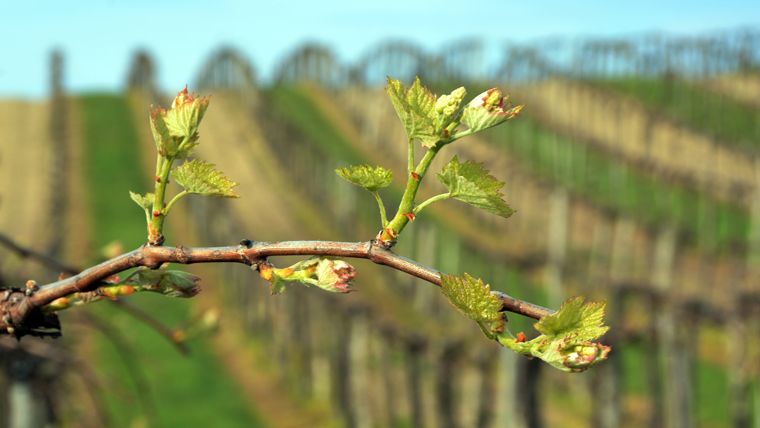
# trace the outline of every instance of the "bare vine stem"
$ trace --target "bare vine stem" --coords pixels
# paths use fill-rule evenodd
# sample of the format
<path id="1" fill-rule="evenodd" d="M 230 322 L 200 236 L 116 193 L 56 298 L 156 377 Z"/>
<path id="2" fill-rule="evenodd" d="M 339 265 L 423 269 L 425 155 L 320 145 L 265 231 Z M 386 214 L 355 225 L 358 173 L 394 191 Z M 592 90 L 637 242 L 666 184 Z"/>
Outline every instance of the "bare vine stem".
<path id="1" fill-rule="evenodd" d="M 131 268 L 144 266 L 155 270 L 165 263 L 191 264 L 198 263 L 239 263 L 251 266 L 255 269 L 270 256 L 303 255 L 321 255 L 368 259 L 377 264 L 388 266 L 439 286 L 441 285 L 441 272 L 396 254 L 373 241 L 362 242 L 302 241 L 270 242 L 258 242 L 244 240 L 237 246 L 193 248 L 181 246 L 173 247 L 144 245 L 137 249 L 85 270 L 78 274 L 43 286 L 30 296 L 26 296 L 20 291 L 0 302 L 0 310 L 4 315 L 0 325 L 0 332 L 7 331 L 8 327 L 24 327 L 28 318 L 37 313 L 37 309 L 59 298 L 73 293 L 91 291 L 99 287 L 102 280 Z M 548 309 L 510 297 L 502 293 L 497 293 L 504 310 L 537 319 L 554 312 Z"/>
<path id="2" fill-rule="evenodd" d="M 116 298 L 107 301 L 112 304 L 119 307 L 151 327 L 171 342 L 181 354 L 188 355 L 190 351 L 187 345 L 174 334 L 177 331 L 167 326 L 156 318 L 134 305 L 124 300 Z M 75 275 L 84 270 L 82 269 L 65 264 L 55 258 L 37 251 L 24 247 L 20 245 L 4 234 L 0 233 L 0 244 L 10 249 L 18 254 L 22 257 L 36 260 L 51 270 L 70 275 Z"/>

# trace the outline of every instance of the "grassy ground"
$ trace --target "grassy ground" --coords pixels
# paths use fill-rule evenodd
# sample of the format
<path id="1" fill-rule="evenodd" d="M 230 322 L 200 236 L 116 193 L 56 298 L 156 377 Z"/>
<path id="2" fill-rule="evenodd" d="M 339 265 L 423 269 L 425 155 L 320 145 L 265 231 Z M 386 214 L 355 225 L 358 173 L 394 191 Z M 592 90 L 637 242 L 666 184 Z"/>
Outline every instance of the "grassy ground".
<path id="1" fill-rule="evenodd" d="M 112 328 L 115 334 L 131 345 L 134 355 L 125 355 L 101 334 L 95 346 L 95 364 L 99 373 L 108 379 L 109 390 L 106 399 L 114 426 L 129 426 L 142 420 L 153 426 L 172 427 L 201 426 L 228 427 L 263 427 L 252 407 L 212 353 L 208 338 L 195 339 L 189 343 L 192 353 L 188 358 L 180 355 L 173 346 L 155 332 L 130 316 L 104 303 L 100 303 L 90 308 L 90 312 Z M 126 250 L 136 248 L 146 240 L 144 213 L 129 199 L 128 190 L 144 193 L 152 174 L 142 171 L 136 133 L 126 98 L 118 95 L 85 95 L 79 99 L 85 151 L 85 180 L 89 197 L 87 204 L 91 214 L 93 247 L 99 248 L 115 239 L 121 240 Z M 158 295 L 135 295 L 128 299 L 171 326 L 187 319 L 191 314 L 192 302 Z M 136 392 L 148 396 L 136 401 L 133 380 L 125 369 L 123 358 L 135 361 L 150 387 L 150 393 Z M 157 410 L 145 419 L 140 413 L 148 402 Z"/>
<path id="2" fill-rule="evenodd" d="M 672 183 L 665 183 L 616 161 L 610 159 L 569 138 L 557 134 L 541 126 L 527 114 L 521 114 L 519 119 L 485 132 L 485 136 L 517 157 L 523 165 L 534 171 L 535 175 L 561 184 L 591 200 L 597 205 L 626 213 L 643 222 L 654 225 L 670 222 L 695 237 L 698 246 L 723 250 L 729 249 L 733 243 L 745 243 L 751 217 L 747 211 L 723 202 L 718 202 L 708 196 Z"/>
<path id="3" fill-rule="evenodd" d="M 760 110 L 749 105 L 707 90 L 698 84 L 676 79 L 651 79 L 634 77 L 622 79 L 595 81 L 594 84 L 637 99 L 651 108 L 659 110 L 675 119 L 686 123 L 703 133 L 749 149 L 757 149 L 760 140 Z"/>

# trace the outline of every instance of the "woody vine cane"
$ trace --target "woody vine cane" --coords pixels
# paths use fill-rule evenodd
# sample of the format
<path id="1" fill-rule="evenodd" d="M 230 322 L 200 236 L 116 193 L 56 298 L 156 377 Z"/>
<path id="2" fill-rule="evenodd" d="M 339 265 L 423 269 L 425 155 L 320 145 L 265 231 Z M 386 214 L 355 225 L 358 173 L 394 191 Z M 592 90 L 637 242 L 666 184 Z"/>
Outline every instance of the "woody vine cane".
<path id="1" fill-rule="evenodd" d="M 199 143 L 198 129 L 211 99 L 193 96 L 186 88 L 177 95 L 170 109 L 150 108 L 150 125 L 157 149 L 155 192 L 141 195 L 130 192 L 130 196 L 145 212 L 149 240 L 142 247 L 107 261 L 73 276 L 41 287 L 30 280 L 25 288 L 2 289 L 0 331 L 20 338 L 26 335 L 44 336 L 58 327 L 57 312 L 101 300 L 145 291 L 160 293 L 170 297 L 192 297 L 200 293 L 199 278 L 189 273 L 168 269 L 168 263 L 210 263 L 231 262 L 249 265 L 269 282 L 272 295 L 282 293 L 290 282 L 313 285 L 331 292 L 348 293 L 354 290 L 355 268 L 341 258 L 365 258 L 423 279 L 439 286 L 444 295 L 462 314 L 476 322 L 486 337 L 517 353 L 541 359 L 561 370 L 569 372 L 583 371 L 606 359 L 611 348 L 592 342 L 610 328 L 603 326 L 604 303 L 584 302 L 584 297 L 568 299 L 556 313 L 492 290 L 489 286 L 467 274 L 455 276 L 445 274 L 393 253 L 391 249 L 401 237 L 404 229 L 429 205 L 447 199 L 456 199 L 507 219 L 514 213 L 499 191 L 503 185 L 478 163 L 453 158 L 435 177 L 448 191 L 418 203 L 416 196 L 433 160 L 445 147 L 467 136 L 506 122 L 517 116 L 523 106 L 512 107 L 498 88 L 490 89 L 464 105 L 465 87 L 436 98 L 417 78 L 409 89 L 398 80 L 389 78 L 386 91 L 406 131 L 408 139 L 408 166 L 405 174 L 406 188 L 396 213 L 389 218 L 380 191 L 391 183 L 394 174 L 381 166 L 360 165 L 335 170 L 339 176 L 373 194 L 378 204 L 381 229 L 373 239 L 357 243 L 315 241 L 259 242 L 244 240 L 237 246 L 207 248 L 165 247 L 163 229 L 166 219 L 178 200 L 189 194 L 225 198 L 238 198 L 233 188 L 239 185 L 215 169 L 215 165 L 199 159 L 188 160 Z M 535 326 L 540 335 L 529 342 L 523 332 L 513 335 L 507 328 L 507 311 L 539 319 Z M 277 268 L 267 258 L 279 255 L 311 256 L 287 267 Z M 170 177 L 183 188 L 166 202 Z M 425 153 L 419 163 L 415 162 L 416 139 Z M 137 267 L 122 277 L 124 271 Z"/>

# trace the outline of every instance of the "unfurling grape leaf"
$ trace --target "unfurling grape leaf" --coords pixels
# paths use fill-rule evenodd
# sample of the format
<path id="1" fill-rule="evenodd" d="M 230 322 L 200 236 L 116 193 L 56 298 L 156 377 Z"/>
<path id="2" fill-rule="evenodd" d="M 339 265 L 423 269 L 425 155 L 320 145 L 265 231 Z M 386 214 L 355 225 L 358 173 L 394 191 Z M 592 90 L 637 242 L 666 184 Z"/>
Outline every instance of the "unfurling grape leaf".
<path id="1" fill-rule="evenodd" d="M 270 290 L 272 294 L 279 294 L 284 290 L 286 282 L 300 282 L 308 286 L 315 285 L 327 291 L 339 293 L 348 293 L 355 290 L 351 285 L 356 275 L 355 269 L 345 261 L 329 256 L 314 256 L 283 269 L 277 269 L 271 266 L 258 267 L 261 277 L 270 282 Z"/>
<path id="2" fill-rule="evenodd" d="M 469 161 L 459 164 L 457 155 L 450 162 L 437 176 L 438 180 L 449 189 L 451 197 L 462 201 L 494 214 L 507 218 L 511 216 L 515 211 L 510 208 L 502 198 L 503 194 L 498 190 L 505 185 L 488 174 L 488 170 L 482 170 L 482 164 Z"/>
<path id="3" fill-rule="evenodd" d="M 497 340 L 503 345 L 518 353 L 538 357 L 556 368 L 568 372 L 579 372 L 587 369 L 606 359 L 611 349 L 609 346 L 591 342 L 599 337 L 607 331 L 609 327 L 602 326 L 603 322 L 605 303 L 585 302 L 585 295 L 577 298 L 572 298 L 565 302 L 555 314 L 545 316 L 538 322 L 534 324 L 537 330 L 543 334 L 528 342 L 517 340 L 507 332 L 497 333 Z"/>
<path id="4" fill-rule="evenodd" d="M 153 207 L 155 196 L 153 193 L 148 193 L 144 196 L 135 193 L 130 191 L 131 199 L 144 209 L 148 210 Z"/>
<path id="5" fill-rule="evenodd" d="M 418 138 L 426 148 L 432 147 L 440 140 L 440 136 L 435 132 L 434 119 L 437 115 L 435 111 L 436 99 L 434 95 L 420 84 L 419 78 L 416 78 L 413 85 L 407 92 L 399 80 L 393 80 L 389 76 L 386 91 L 406 131 L 409 138 Z"/>
<path id="6" fill-rule="evenodd" d="M 491 328 L 492 332 L 503 330 L 503 326 L 506 321 L 506 316 L 502 311 L 502 305 L 497 296 L 491 293 L 489 285 L 484 285 L 480 279 L 476 280 L 465 272 L 464 277 L 453 276 L 442 274 L 441 277 L 442 282 L 441 289 L 443 293 L 452 305 L 458 309 L 465 316 L 478 322 L 491 324 Z"/>
<path id="7" fill-rule="evenodd" d="M 342 178 L 371 192 L 376 192 L 380 189 L 389 186 L 392 180 L 392 171 L 383 168 L 379 166 L 374 169 L 368 165 L 363 166 L 351 166 L 351 170 L 343 167 L 334 171 Z"/>
<path id="8" fill-rule="evenodd" d="M 208 164 L 204 161 L 199 161 L 199 159 L 195 159 L 191 162 L 185 162 L 171 171 L 171 174 L 175 181 L 185 188 L 188 193 L 193 193 L 208 196 L 226 198 L 236 198 L 240 197 L 231 189 L 239 184 L 230 180 L 222 173 L 214 169 L 215 164 Z"/>
<path id="9" fill-rule="evenodd" d="M 524 106 L 511 107 L 511 103 L 504 104 L 509 95 L 503 96 L 501 92 L 497 88 L 493 88 L 475 97 L 465 109 L 462 115 L 461 122 L 468 126 L 474 133 L 497 125 L 511 119 L 517 115 Z"/>
<path id="10" fill-rule="evenodd" d="M 165 123 L 171 135 L 186 137 L 193 137 L 208 107 L 210 99 L 197 97 L 194 98 L 194 94 L 189 94 L 186 86 L 177 96 L 173 102 L 171 108 L 166 114 L 164 118 Z"/>
<path id="11" fill-rule="evenodd" d="M 542 318 L 534 326 L 537 330 L 548 338 L 577 334 L 577 338 L 581 340 L 593 340 L 601 336 L 610 328 L 609 326 L 603 327 L 606 303 L 598 303 L 592 302 L 584 303 L 585 298 L 583 296 L 576 298 L 572 298 L 563 303 L 562 307 L 555 313 Z"/>

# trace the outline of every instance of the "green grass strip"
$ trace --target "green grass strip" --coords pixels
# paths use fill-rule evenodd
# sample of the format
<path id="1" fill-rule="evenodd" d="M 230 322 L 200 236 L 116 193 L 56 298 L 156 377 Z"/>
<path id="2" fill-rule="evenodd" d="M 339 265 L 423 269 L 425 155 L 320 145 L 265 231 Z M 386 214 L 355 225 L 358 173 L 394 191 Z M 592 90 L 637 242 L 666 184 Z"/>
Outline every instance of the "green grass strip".
<path id="1" fill-rule="evenodd" d="M 327 159 L 332 159 L 343 166 L 347 163 L 351 165 L 362 165 L 367 162 L 351 145 L 346 142 L 342 134 L 336 129 L 332 125 L 319 108 L 312 103 L 308 97 L 299 88 L 291 86 L 278 86 L 272 88 L 264 94 L 274 108 L 277 114 L 286 119 L 313 142 L 323 152 L 328 155 Z"/>
<path id="2" fill-rule="evenodd" d="M 542 126 L 528 114 L 521 114 L 518 118 L 486 132 L 484 136 L 518 158 L 520 163 L 538 176 L 563 186 L 587 198 L 599 206 L 629 215 L 638 220 L 653 226 L 666 222 L 670 222 L 696 237 L 696 244 L 703 248 L 724 251 L 736 244 L 744 245 L 751 221 L 748 211 L 724 202 L 718 202 L 707 195 L 676 184 L 664 183 L 593 150 L 578 142 L 558 134 Z"/>
<path id="3" fill-rule="evenodd" d="M 211 351 L 211 342 L 206 338 L 194 339 L 189 344 L 193 354 L 183 357 L 166 339 L 131 316 L 105 302 L 100 302 L 87 309 L 116 329 L 131 345 L 137 359 L 148 379 L 157 412 L 156 426 L 167 427 L 211 426 L 216 427 L 264 427 L 239 388 Z M 129 197 L 128 191 L 145 192 L 148 174 L 141 169 L 139 140 L 128 102 L 124 96 L 98 94 L 82 96 L 78 101 L 81 116 L 84 142 L 86 191 L 89 197 L 87 209 L 91 212 L 93 245 L 98 248 L 115 239 L 122 240 L 127 251 L 136 248 L 146 240 L 145 214 Z M 107 379 L 111 380 L 131 397 L 135 390 L 117 349 L 102 334 L 96 334 L 95 350 L 96 370 Z M 146 293 L 126 298 L 171 326 L 188 318 L 192 302 Z M 103 395 L 114 427 L 129 427 L 140 415 L 139 402 L 121 400 L 107 393 Z M 138 126 L 148 126 L 147 121 Z"/>
<path id="4" fill-rule="evenodd" d="M 636 77 L 628 78 L 592 81 L 591 84 L 634 98 L 650 108 L 661 111 L 675 120 L 683 122 L 703 133 L 746 149 L 757 149 L 760 145 L 760 110 L 724 95 L 712 92 L 697 84 L 678 79 L 656 79 Z"/>

